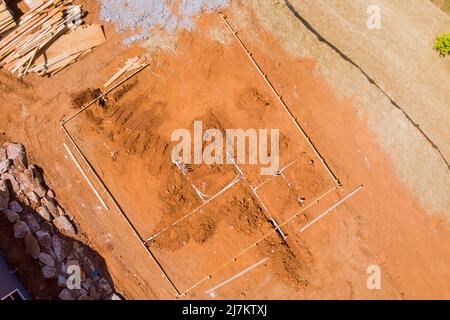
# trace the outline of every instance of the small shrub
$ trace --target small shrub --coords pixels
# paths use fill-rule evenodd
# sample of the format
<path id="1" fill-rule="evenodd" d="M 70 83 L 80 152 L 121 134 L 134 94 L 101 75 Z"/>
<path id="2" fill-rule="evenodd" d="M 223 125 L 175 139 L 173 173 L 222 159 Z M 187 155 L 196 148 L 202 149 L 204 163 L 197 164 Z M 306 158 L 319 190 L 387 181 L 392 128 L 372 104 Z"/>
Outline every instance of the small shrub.
<path id="1" fill-rule="evenodd" d="M 436 43 L 434 47 L 434 49 L 438 51 L 442 57 L 450 54 L 450 33 L 448 33 L 443 35 L 442 35 L 437 38 Z"/>

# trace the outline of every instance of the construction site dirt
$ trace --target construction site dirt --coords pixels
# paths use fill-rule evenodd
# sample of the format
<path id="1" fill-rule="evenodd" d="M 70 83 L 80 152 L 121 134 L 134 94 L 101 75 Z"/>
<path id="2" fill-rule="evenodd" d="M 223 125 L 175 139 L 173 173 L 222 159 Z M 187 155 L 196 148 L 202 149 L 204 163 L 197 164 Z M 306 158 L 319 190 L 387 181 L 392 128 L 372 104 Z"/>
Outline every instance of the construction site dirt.
<path id="1" fill-rule="evenodd" d="M 219 44 L 210 44 L 205 48 L 201 45 L 210 41 L 200 36 L 181 41 L 187 45 L 178 49 L 185 53 L 182 57 L 165 56 L 146 70 L 112 93 L 105 106 L 95 105 L 66 125 L 80 148 L 115 196 L 119 195 L 117 200 L 143 239 L 154 237 L 147 244 L 183 292 L 215 271 L 269 232 L 272 225 L 265 215 L 265 209 L 275 214 L 279 223 L 283 223 L 335 185 L 312 150 L 273 95 L 270 89 L 242 51 L 238 44 L 224 48 Z M 193 128 L 194 120 L 202 120 L 204 130 L 219 128 L 237 129 L 262 128 L 283 128 L 281 134 L 280 159 L 282 166 L 291 165 L 285 172 L 286 180 L 261 176 L 259 167 L 254 165 L 242 166 L 245 177 L 241 177 L 234 165 L 194 165 L 186 176 L 172 161 L 171 154 L 172 147 L 171 133 L 178 128 Z M 79 101 L 86 102 L 95 98 L 95 91 L 90 90 L 74 95 L 73 103 L 76 109 L 80 107 Z M 253 194 L 251 188 L 259 185 L 263 201 Z M 207 196 L 203 200 L 195 190 Z M 187 63 L 178 66 L 179 59 Z M 171 265 L 170 261 L 177 261 L 176 265 Z M 238 184 L 229 187 L 235 180 Z"/>
<path id="2" fill-rule="evenodd" d="M 0 102 L 3 111 L 0 115 L 0 127 L 5 140 L 23 143 L 59 194 L 61 200 L 77 219 L 92 247 L 103 257 L 117 291 L 129 299 L 363 299 L 384 298 L 404 299 L 445 298 L 450 291 L 450 261 L 448 249 L 450 229 L 445 210 L 430 213 L 399 177 L 398 169 L 376 135 L 368 127 L 368 119 L 360 116 L 354 106 L 357 97 L 341 95 L 326 79 L 314 58 L 299 58 L 288 53 L 275 35 L 258 27 L 259 13 L 246 7 L 247 28 L 241 28 L 243 16 L 236 14 L 240 4 L 225 10 L 201 15 L 194 30 L 182 30 L 177 33 L 176 50 L 160 50 L 149 58 L 148 65 L 103 97 L 103 85 L 129 57 L 148 54 L 148 49 L 135 44 L 128 47 L 121 44 L 128 32 L 116 32 L 114 24 L 103 22 L 107 41 L 75 64 L 51 77 L 42 79 L 33 74 L 18 79 L 0 70 Z M 181 167 L 172 160 L 172 132 L 180 128 L 193 131 L 195 121 L 202 121 L 203 129 L 280 129 L 280 169 L 275 175 L 261 175 L 262 164 L 197 164 Z M 368 267 L 377 264 L 383 271 L 383 290 L 371 290 L 367 287 Z M 77 1 L 88 11 L 86 22 L 99 22 L 100 4 L 95 1 Z M 316 224 L 315 219 L 349 195 L 349 199 Z M 67 150 L 74 156 L 93 185 L 86 182 Z M 368 81 L 361 86 L 374 91 Z M 330 60 L 345 63 L 333 56 Z M 94 98 L 99 100 L 85 108 Z"/>

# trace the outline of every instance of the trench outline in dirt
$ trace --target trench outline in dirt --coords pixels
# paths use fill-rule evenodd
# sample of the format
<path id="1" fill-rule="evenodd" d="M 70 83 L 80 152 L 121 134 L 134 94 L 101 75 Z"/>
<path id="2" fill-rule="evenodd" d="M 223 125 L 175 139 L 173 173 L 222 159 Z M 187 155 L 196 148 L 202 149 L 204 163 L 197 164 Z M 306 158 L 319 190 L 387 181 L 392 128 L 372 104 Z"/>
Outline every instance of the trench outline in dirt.
<path id="1" fill-rule="evenodd" d="M 332 192 L 342 186 L 336 183 L 331 189 L 320 196 L 293 216 L 280 224 L 276 223 L 275 228 L 258 240 L 219 267 L 219 268 L 209 274 L 183 292 L 181 292 L 159 261 L 147 245 L 148 242 L 163 232 L 167 231 L 170 227 L 159 232 L 152 238 L 146 240 L 142 238 L 132 221 L 125 212 L 117 200 L 106 185 L 95 169 L 79 147 L 65 126 L 70 121 L 74 119 L 79 115 L 108 94 L 116 89 L 146 68 L 148 66 L 144 66 L 112 88 L 95 99 L 60 123 L 60 127 L 87 168 L 87 172 L 92 173 L 104 192 L 100 193 L 89 178 L 86 172 L 82 173 L 90 186 L 97 197 L 100 197 L 105 194 L 110 198 L 118 211 L 132 230 L 133 236 L 137 238 L 148 253 L 150 258 L 154 261 L 160 271 L 175 292 L 177 297 L 184 296 L 207 280 L 212 279 L 212 276 L 220 271 L 246 253 L 251 249 L 257 246 L 268 237 L 274 234 L 279 233 L 285 241 L 285 237 L 282 231 L 282 227 L 296 219 L 305 211 L 319 202 Z M 175 222 L 172 226 L 187 218 L 209 202 L 222 194 L 230 188 L 230 186 L 221 191 L 196 209 Z M 244 179 L 243 172 L 239 168 L 240 173 L 239 177 L 231 186 Z M 84 170 L 75 158 L 75 163 L 80 170 Z M 281 169 L 287 169 L 293 162 Z M 101 203 L 107 203 L 102 197 Z M 254 187 L 249 184 L 249 187 L 254 191 Z M 259 197 L 256 198 L 262 203 Z M 108 206 L 103 207 L 109 210 Z M 261 187 L 264 183 L 257 186 Z"/>
<path id="2" fill-rule="evenodd" d="M 103 195 L 106 193 L 111 200 L 118 211 L 132 230 L 133 234 L 141 243 L 164 277 L 168 282 L 178 297 L 185 295 L 207 280 L 212 279 L 212 276 L 243 255 L 256 246 L 268 237 L 276 233 L 280 234 L 285 241 L 286 237 L 282 231 L 282 227 L 296 219 L 304 212 L 319 202 L 331 193 L 342 187 L 340 182 L 311 140 L 292 113 L 289 108 L 275 89 L 267 76 L 255 60 L 226 19 L 223 15 L 222 18 L 260 74 L 264 79 L 286 111 L 289 115 L 291 119 L 302 134 L 333 180 L 335 184 L 330 190 L 319 196 L 313 201 L 297 213 L 280 224 L 274 223 L 275 228 L 247 248 L 215 270 L 182 293 L 171 279 L 161 264 L 146 244 L 150 240 L 144 240 L 140 235 L 138 231 L 120 205 L 76 143 L 65 126 L 70 121 L 79 115 L 100 100 L 106 98 L 106 95 L 113 91 L 145 69 L 149 65 L 145 65 L 101 95 L 64 120 L 60 122 L 60 126 L 67 137 L 88 168 L 88 172 L 91 172 L 103 189 Z M 218 196 L 242 180 L 245 180 L 245 176 L 237 164 L 235 164 L 239 175 L 230 185 L 211 198 L 210 200 Z M 255 195 L 264 208 L 266 208 L 257 193 L 257 189 L 267 182 L 265 182 L 256 187 L 249 185 Z M 91 187 L 99 198 L 101 198 L 100 194 L 89 179 L 85 172 L 85 177 Z M 287 169 L 293 163 L 289 163 L 283 170 Z M 283 176 L 283 171 L 280 170 L 281 176 Z M 81 165 L 79 170 L 83 171 Z M 108 210 L 108 206 L 103 206 Z"/>
<path id="3" fill-rule="evenodd" d="M 224 268 L 230 263 L 235 261 L 244 254 L 264 240 L 268 237 L 275 233 L 282 233 L 280 231 L 283 226 L 297 218 L 306 210 L 316 204 L 326 196 L 337 189 L 340 185 L 335 186 L 323 195 L 319 197 L 292 217 L 280 224 L 276 224 L 273 230 L 254 243 L 205 277 L 185 291 L 181 292 L 165 270 L 164 268 L 146 244 L 150 240 L 144 240 L 140 235 L 138 231 L 120 205 L 114 196 L 93 167 L 88 159 L 84 155 L 82 151 L 78 146 L 74 139 L 70 134 L 65 125 L 90 107 L 96 102 L 105 97 L 109 93 L 116 89 L 146 68 L 146 66 L 140 69 L 112 88 L 95 99 L 60 123 L 61 128 L 73 147 L 82 159 L 82 162 L 88 167 L 87 171 L 92 173 L 103 190 L 101 195 L 90 180 L 85 172 L 83 174 L 95 194 L 100 197 L 106 193 L 108 197 L 112 200 L 114 205 L 129 226 L 132 230 L 133 234 L 141 243 L 164 277 L 169 283 L 174 291 L 176 292 L 176 296 L 184 296 L 198 286 L 203 283 Z M 75 158 L 75 163 L 77 167 L 83 169 Z M 214 198 L 227 190 L 227 189 L 219 192 Z M 181 219 L 185 219 L 189 215 L 195 213 L 193 212 Z M 283 168 L 287 169 L 292 163 Z M 105 203 L 104 199 L 99 202 Z M 104 206 L 108 210 L 110 208 Z M 262 186 L 262 183 L 258 187 Z"/>
<path id="4" fill-rule="evenodd" d="M 267 75 L 262 69 L 251 53 L 247 48 L 227 19 L 226 15 L 221 15 L 222 19 L 252 63 L 276 97 L 279 102 L 287 113 L 294 124 L 327 171 L 327 172 L 334 182 L 336 188 L 342 185 L 336 175 L 326 161 L 301 125 L 299 123 L 297 119 L 284 101 L 282 97 L 276 90 Z M 239 174 L 235 180 L 215 195 L 206 200 L 204 196 L 195 185 L 192 184 L 186 173 L 183 169 L 182 165 L 178 163 L 173 163 L 179 168 L 183 175 L 199 197 L 203 204 L 193 210 L 170 225 L 155 233 L 144 241 L 147 243 L 151 241 L 157 237 L 193 214 L 236 184 L 241 180 L 246 180 L 245 175 L 235 162 L 234 164 Z M 285 239 L 283 232 L 274 218 L 270 215 L 269 211 L 257 193 L 257 189 L 269 181 L 266 182 L 256 187 L 249 185 L 250 189 L 260 203 L 261 203 L 269 221 L 271 221 L 279 232 L 281 236 Z M 292 163 L 278 172 L 285 180 L 286 179 L 282 172 Z"/>

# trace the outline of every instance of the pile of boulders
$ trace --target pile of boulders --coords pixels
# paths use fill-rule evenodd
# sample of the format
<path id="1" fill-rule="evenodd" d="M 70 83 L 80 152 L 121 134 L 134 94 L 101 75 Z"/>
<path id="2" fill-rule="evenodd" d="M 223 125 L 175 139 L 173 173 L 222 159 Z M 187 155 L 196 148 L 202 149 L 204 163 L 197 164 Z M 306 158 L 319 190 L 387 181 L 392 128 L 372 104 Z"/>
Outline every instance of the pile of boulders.
<path id="1" fill-rule="evenodd" d="M 61 289 L 59 299 L 70 300 L 76 299 L 81 300 L 118 299 L 108 280 L 99 275 L 98 267 L 88 250 L 76 240 L 77 232 L 73 217 L 62 208 L 55 198 L 55 192 L 47 187 L 40 169 L 34 165 L 28 165 L 27 154 L 24 146 L 20 144 L 6 143 L 0 146 L 0 210 L 13 226 L 14 236 L 19 239 L 23 239 L 26 253 L 41 263 L 43 276 L 47 279 L 55 279 Z M 74 287 L 71 276 L 67 271 L 72 270 L 77 266 L 80 274 L 80 286 Z M 68 285 L 68 279 L 72 282 Z"/>

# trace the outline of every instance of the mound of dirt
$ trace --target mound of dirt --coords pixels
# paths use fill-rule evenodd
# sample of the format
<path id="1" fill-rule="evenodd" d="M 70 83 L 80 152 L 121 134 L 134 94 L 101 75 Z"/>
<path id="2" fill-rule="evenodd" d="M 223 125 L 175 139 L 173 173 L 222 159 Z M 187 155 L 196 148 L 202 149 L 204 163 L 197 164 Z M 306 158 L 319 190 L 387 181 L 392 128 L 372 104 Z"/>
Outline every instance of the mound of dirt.
<path id="1" fill-rule="evenodd" d="M 302 248 L 303 254 L 299 256 L 299 253 L 295 254 L 291 248 L 279 238 L 269 237 L 257 246 L 262 256 L 268 256 L 272 257 L 268 261 L 274 274 L 284 283 L 288 286 L 298 290 L 309 285 L 308 277 L 308 273 L 312 262 L 310 253 L 307 248 Z"/>
<path id="2" fill-rule="evenodd" d="M 80 109 L 98 97 L 102 94 L 100 89 L 95 89 L 89 88 L 73 94 L 72 93 L 71 100 L 71 104 L 74 109 Z"/>

